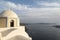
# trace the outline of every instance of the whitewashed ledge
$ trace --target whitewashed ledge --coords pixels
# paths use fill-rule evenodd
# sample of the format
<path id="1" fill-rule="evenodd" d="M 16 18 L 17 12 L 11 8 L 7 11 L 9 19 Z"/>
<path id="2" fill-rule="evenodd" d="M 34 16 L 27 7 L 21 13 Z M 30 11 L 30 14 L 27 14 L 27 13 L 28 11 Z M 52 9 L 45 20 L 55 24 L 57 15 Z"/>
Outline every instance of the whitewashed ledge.
<path id="1" fill-rule="evenodd" d="M 25 31 L 25 26 L 21 26 L 19 27 L 10 27 L 4 28 L 0 28 L 0 40 L 32 40 L 31 36 L 30 38 L 29 36 Z"/>

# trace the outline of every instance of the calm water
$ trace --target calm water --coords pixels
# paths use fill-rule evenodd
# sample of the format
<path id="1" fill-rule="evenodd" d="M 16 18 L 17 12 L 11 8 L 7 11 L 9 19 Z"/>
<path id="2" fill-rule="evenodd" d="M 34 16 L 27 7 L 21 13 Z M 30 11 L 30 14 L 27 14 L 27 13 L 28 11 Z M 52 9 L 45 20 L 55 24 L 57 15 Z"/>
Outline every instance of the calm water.
<path id="1" fill-rule="evenodd" d="M 53 25 L 51 24 L 27 24 L 29 25 L 24 25 L 26 26 L 26 30 L 28 34 L 32 37 L 33 40 L 60 40 L 60 28 L 53 27 Z"/>

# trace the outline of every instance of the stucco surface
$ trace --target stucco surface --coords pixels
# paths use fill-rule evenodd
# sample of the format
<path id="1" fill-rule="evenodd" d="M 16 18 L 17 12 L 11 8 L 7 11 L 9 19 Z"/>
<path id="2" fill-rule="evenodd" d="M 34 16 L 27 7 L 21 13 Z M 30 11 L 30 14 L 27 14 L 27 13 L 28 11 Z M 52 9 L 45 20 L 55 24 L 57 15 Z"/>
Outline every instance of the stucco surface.
<path id="1" fill-rule="evenodd" d="M 1 12 L 0 17 L 11 17 L 18 18 L 17 14 L 11 10 L 9 9 L 7 10 L 3 10 L 5 11 Z"/>
<path id="2" fill-rule="evenodd" d="M 0 28 L 2 28 L 6 27 L 6 18 L 0 18 Z"/>
<path id="3" fill-rule="evenodd" d="M 25 27 L 23 26 L 19 26 L 21 27 L 16 28 L 18 27 L 12 28 L 0 28 L 0 30 L 1 36 L 0 34 L 1 38 L 0 36 L 1 40 L 32 40 L 30 36 L 29 38 L 29 36 L 25 31 Z"/>

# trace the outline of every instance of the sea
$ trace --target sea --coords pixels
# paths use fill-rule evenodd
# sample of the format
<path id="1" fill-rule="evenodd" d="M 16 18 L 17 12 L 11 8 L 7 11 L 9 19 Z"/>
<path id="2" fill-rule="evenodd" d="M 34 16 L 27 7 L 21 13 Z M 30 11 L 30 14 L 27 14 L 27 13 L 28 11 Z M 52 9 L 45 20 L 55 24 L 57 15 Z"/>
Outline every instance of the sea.
<path id="1" fill-rule="evenodd" d="M 32 36 L 32 40 L 60 40 L 60 25 L 58 25 L 50 23 L 33 23 L 29 24 L 25 24 L 24 23 L 25 27 L 26 30 L 25 30 L 29 35 L 31 38 Z"/>

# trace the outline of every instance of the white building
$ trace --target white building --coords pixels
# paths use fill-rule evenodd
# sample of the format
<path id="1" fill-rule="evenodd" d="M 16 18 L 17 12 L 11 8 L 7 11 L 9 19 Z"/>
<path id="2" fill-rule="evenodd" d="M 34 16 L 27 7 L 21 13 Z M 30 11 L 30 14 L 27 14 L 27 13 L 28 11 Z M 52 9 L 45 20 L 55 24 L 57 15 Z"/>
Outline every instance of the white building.
<path id="1" fill-rule="evenodd" d="M 1 13 L 0 14 L 0 40 L 32 40 L 31 36 L 30 38 L 29 36 L 25 31 L 25 26 L 20 26 L 19 21 L 20 23 L 18 16 L 17 17 L 16 13 L 9 9 L 10 10 L 5 10 Z"/>

